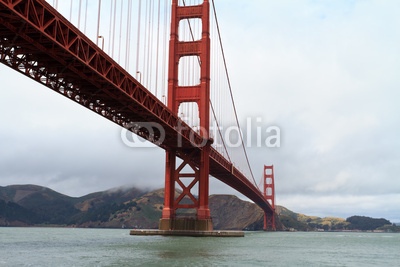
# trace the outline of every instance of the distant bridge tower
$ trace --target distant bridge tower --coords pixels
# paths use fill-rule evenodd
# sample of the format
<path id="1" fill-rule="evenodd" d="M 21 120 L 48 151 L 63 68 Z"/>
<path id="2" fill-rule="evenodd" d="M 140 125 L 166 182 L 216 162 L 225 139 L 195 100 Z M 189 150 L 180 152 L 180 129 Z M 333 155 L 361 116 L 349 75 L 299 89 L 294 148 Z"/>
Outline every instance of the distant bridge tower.
<path id="1" fill-rule="evenodd" d="M 264 230 L 274 231 L 276 230 L 275 223 L 275 197 L 274 176 L 274 170 L 273 165 L 269 166 L 264 166 L 263 178 L 264 190 L 264 196 L 270 203 L 274 211 L 272 213 L 268 213 L 264 212 Z"/>
<path id="2" fill-rule="evenodd" d="M 197 103 L 199 110 L 201 135 L 206 142 L 199 153 L 194 149 L 184 149 L 177 146 L 166 151 L 165 204 L 159 226 L 160 230 L 198 230 L 209 231 L 213 230 L 209 207 L 209 160 L 211 140 L 209 136 L 210 112 L 210 37 L 209 29 L 210 25 L 210 4 L 208 0 L 204 0 L 203 4 L 194 6 L 178 6 L 178 0 L 172 0 L 171 33 L 169 47 L 168 101 L 167 106 L 177 115 L 180 103 L 189 102 Z M 178 81 L 179 62 L 181 58 L 187 56 L 199 56 L 201 64 L 201 77 L 199 85 L 189 86 L 179 86 Z M 202 39 L 195 41 L 179 41 L 179 22 L 184 19 L 201 19 L 202 25 Z M 177 209 L 195 209 L 197 214 L 195 219 L 177 218 Z M 181 187 L 182 193 L 175 199 L 175 187 L 176 183 Z M 177 155 L 183 160 L 183 162 L 177 169 L 176 162 Z M 194 196 L 191 191 L 196 186 L 198 190 L 198 198 Z M 200 159 L 200 165 L 194 165 L 195 159 Z"/>

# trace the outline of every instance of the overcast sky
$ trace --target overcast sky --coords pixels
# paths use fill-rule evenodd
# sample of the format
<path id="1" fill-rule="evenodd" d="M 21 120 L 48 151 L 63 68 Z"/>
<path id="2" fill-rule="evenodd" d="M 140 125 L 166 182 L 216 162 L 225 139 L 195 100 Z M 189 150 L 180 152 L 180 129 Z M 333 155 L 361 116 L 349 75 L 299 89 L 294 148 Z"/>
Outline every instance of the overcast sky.
<path id="1" fill-rule="evenodd" d="M 257 180 L 261 176 L 263 165 L 275 165 L 276 203 L 297 212 L 320 217 L 328 216 L 345 218 L 356 214 L 387 219 L 400 223 L 400 105 L 400 51 L 400 2 L 396 0 L 322 1 L 216 0 L 217 9 L 230 76 L 240 121 L 244 126 L 248 118 L 264 131 L 270 126 L 278 126 L 281 130 L 281 144 L 279 148 L 249 148 L 250 161 Z M 155 189 L 164 187 L 165 152 L 159 148 L 129 148 L 121 140 L 121 130 L 118 126 L 5 66 L 0 64 L 0 186 L 16 184 L 35 184 L 49 187 L 59 192 L 72 196 L 78 196 L 119 186 L 130 185 Z M 234 190 L 212 178 L 210 188 L 211 193 L 236 194 Z M 256 124 L 256 118 L 261 118 L 261 122 Z"/>

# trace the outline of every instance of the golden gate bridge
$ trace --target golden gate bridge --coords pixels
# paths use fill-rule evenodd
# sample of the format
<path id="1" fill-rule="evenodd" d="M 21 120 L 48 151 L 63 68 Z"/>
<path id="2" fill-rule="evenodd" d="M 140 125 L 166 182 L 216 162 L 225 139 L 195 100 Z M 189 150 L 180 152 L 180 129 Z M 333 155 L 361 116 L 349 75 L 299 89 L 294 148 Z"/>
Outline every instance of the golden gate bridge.
<path id="1" fill-rule="evenodd" d="M 117 0 L 104 1 L 72 0 L 68 1 L 20 0 L 0 0 L 0 61 L 4 64 L 162 148 L 166 151 L 165 200 L 160 226 L 160 230 L 192 230 L 213 231 L 208 203 L 209 191 L 209 175 L 213 176 L 252 200 L 264 210 L 264 230 L 275 230 L 275 198 L 273 166 L 264 166 L 262 178 L 263 190 L 259 189 L 250 166 L 237 115 L 217 18 L 214 1 L 204 0 L 146 0 L 131 1 Z M 221 131 L 233 126 L 237 129 L 233 142 Z M 194 211 L 195 217 L 189 218 L 183 216 L 188 211 Z"/>

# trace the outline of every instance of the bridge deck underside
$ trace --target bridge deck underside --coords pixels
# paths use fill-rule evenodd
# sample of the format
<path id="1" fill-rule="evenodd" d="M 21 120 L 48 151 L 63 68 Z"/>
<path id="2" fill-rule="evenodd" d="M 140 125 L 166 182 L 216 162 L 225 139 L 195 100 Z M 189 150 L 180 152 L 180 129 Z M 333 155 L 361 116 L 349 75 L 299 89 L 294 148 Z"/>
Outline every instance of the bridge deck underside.
<path id="1" fill-rule="evenodd" d="M 202 150 L 195 144 L 201 144 L 204 139 L 186 125 L 169 109 L 88 38 L 43 0 L 28 0 L 24 1 L 6 0 L 0 0 L 0 62 L 44 85 L 81 105 L 122 126 L 164 149 L 176 149 L 184 151 Z M 235 189 L 253 201 L 269 214 L 274 214 L 273 210 L 260 191 L 240 172 L 216 150 L 212 149 L 210 155 L 210 174 L 221 181 Z M 156 128 L 152 134 L 145 128 L 141 128 L 139 124 L 147 122 L 159 123 L 165 131 L 165 138 L 162 143 L 158 142 L 161 134 Z M 195 165 L 200 163 L 199 157 L 194 157 Z M 182 144 L 178 149 L 176 140 L 182 140 Z"/>

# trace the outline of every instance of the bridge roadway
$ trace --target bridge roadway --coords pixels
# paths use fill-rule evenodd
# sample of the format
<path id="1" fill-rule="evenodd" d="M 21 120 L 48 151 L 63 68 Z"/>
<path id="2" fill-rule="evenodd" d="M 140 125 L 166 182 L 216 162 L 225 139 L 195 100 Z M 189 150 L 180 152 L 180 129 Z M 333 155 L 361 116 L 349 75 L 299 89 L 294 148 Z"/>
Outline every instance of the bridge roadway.
<path id="1" fill-rule="evenodd" d="M 183 153 L 189 153 L 194 150 L 200 151 L 203 138 L 183 122 L 166 106 L 111 58 L 44 0 L 0 0 L 0 61 L 4 64 L 123 127 L 124 127 L 164 149 L 177 149 Z M 210 155 L 210 174 L 249 198 L 260 207 L 269 215 L 275 214 L 272 207 L 259 190 L 245 176 L 217 151 L 212 148 Z M 158 140 L 164 135 L 156 128 L 150 131 L 142 125 L 148 122 L 158 123 L 165 131 L 165 138 L 162 143 Z M 198 156 L 193 163 L 198 166 L 200 161 Z M 179 148 L 177 140 L 183 140 Z"/>

